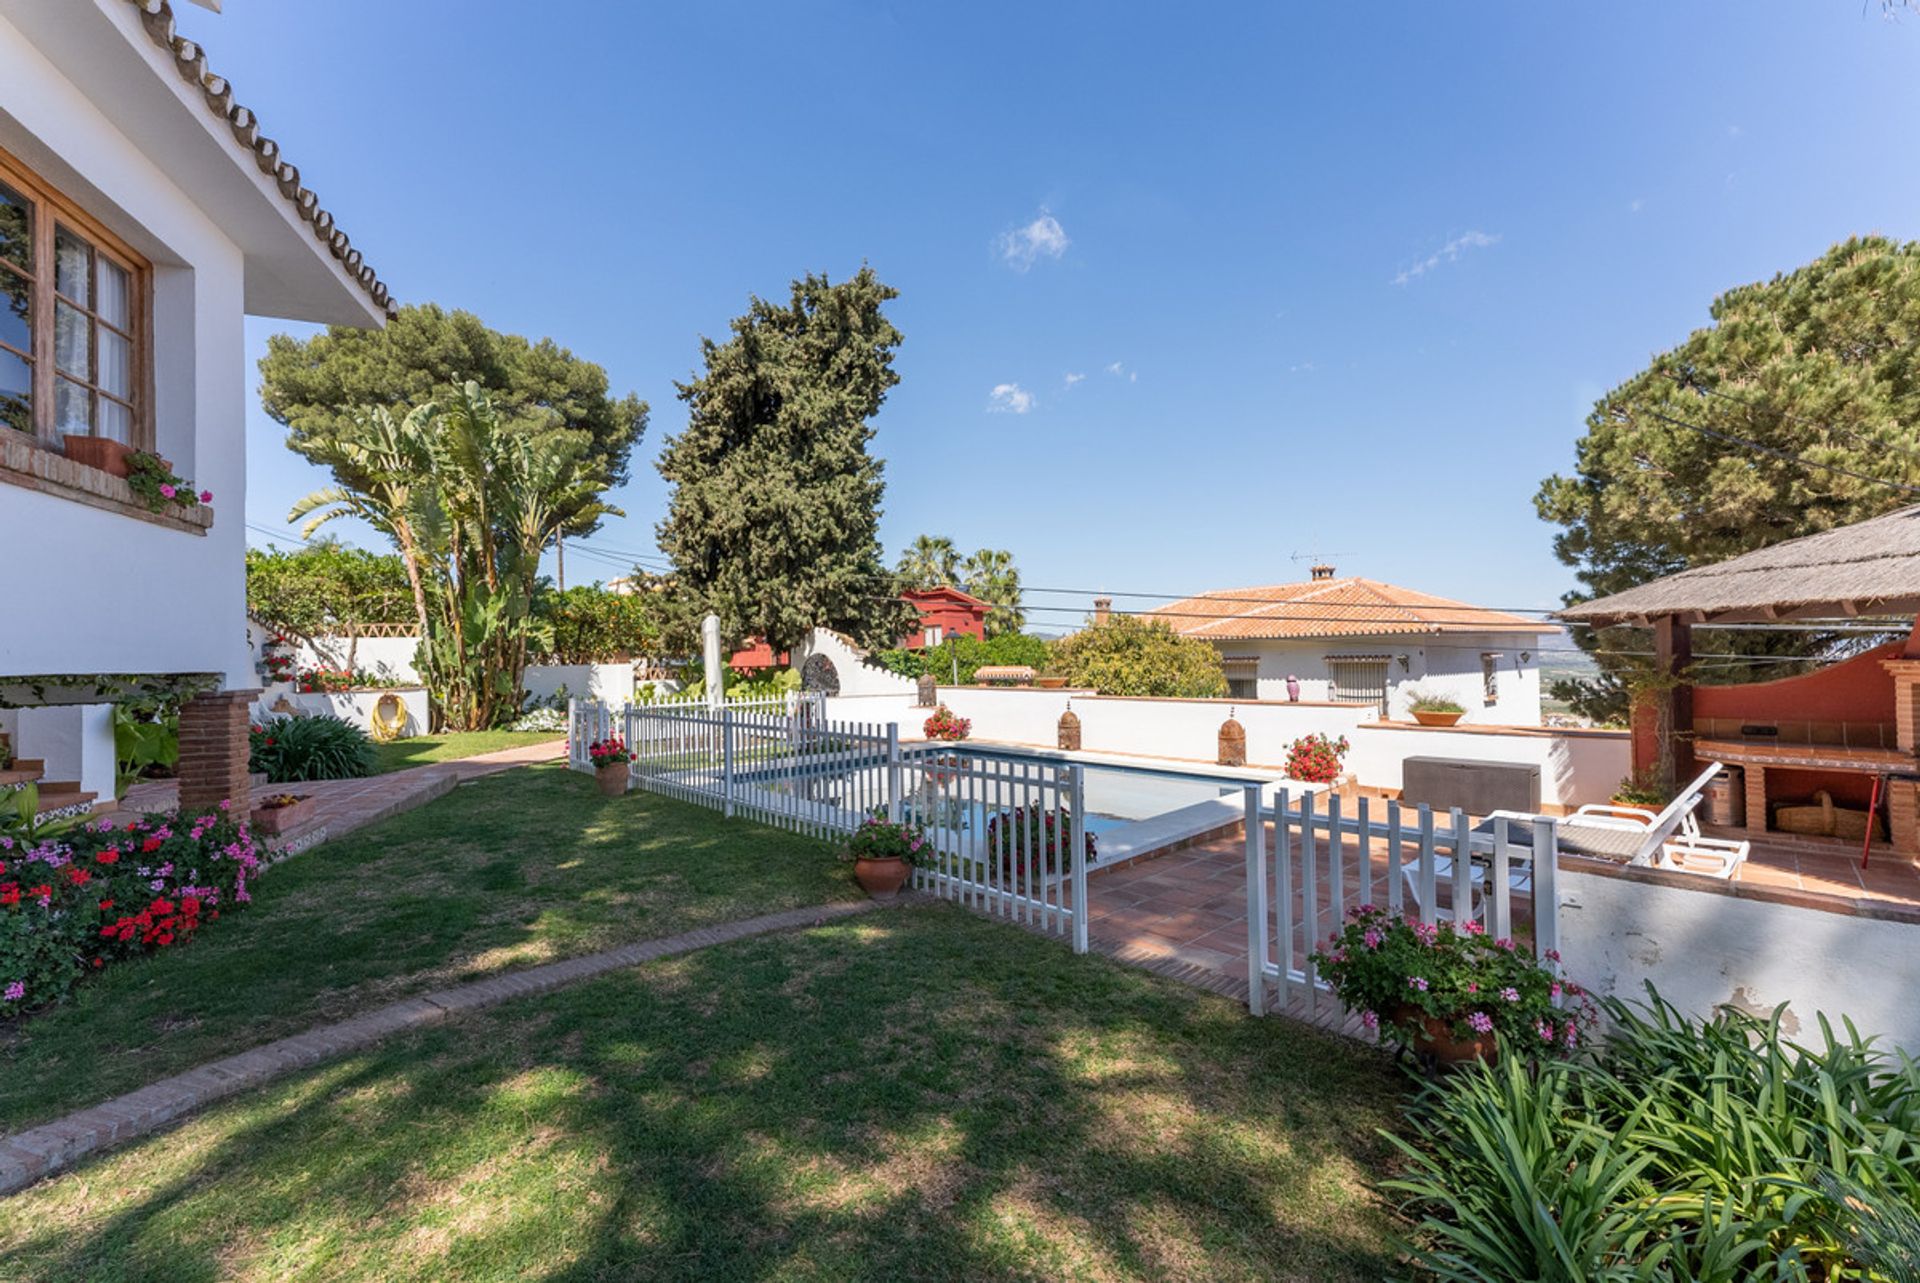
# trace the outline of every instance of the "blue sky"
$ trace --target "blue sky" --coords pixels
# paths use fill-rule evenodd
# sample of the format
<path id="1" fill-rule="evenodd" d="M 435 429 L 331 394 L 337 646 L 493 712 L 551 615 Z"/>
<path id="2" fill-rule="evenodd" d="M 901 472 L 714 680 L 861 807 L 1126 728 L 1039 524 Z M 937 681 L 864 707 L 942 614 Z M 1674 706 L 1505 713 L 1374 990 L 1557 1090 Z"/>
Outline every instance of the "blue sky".
<path id="1" fill-rule="evenodd" d="M 220 17 L 190 9 L 181 19 L 401 298 L 472 309 L 496 328 L 557 339 L 654 407 L 617 519 L 568 563 L 569 581 L 618 573 L 625 551 L 650 553 L 666 494 L 651 461 L 685 417 L 671 385 L 695 370 L 698 337 L 809 269 L 844 277 L 866 260 L 895 288 L 901 382 L 876 422 L 889 485 L 882 533 L 890 556 L 922 530 L 1014 551 L 1029 586 L 1176 593 L 1305 577 L 1292 553 L 1326 552 L 1341 569 L 1495 606 L 1551 606 L 1571 583 L 1530 503 L 1540 478 L 1566 467 L 1591 400 L 1701 324 L 1717 291 L 1799 265 L 1851 233 L 1920 236 L 1920 167 L 1904 137 L 1920 111 L 1920 16 L 1890 23 L 1862 3 L 1250 6 L 1073 5 L 458 3 L 453 0 L 331 0 L 324 6 L 231 0 Z M 249 426 L 249 522 L 282 531 L 289 502 L 323 481 L 257 409 Z M 1086 596 L 1032 596 L 1036 622 L 1061 628 L 1086 607 Z M 270 333 L 301 327 L 253 321 L 255 356 Z"/>

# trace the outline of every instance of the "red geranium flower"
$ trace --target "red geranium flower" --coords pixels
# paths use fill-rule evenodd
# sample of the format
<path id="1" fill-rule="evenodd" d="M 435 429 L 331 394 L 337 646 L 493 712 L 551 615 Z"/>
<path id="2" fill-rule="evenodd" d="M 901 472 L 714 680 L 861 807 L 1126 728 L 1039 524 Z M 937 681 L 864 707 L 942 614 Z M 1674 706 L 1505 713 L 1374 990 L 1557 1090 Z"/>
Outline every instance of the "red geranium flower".
<path id="1" fill-rule="evenodd" d="M 162 839 L 155 837 L 149 837 L 143 843 L 141 849 L 143 853 L 151 853 L 159 849 L 163 844 Z"/>

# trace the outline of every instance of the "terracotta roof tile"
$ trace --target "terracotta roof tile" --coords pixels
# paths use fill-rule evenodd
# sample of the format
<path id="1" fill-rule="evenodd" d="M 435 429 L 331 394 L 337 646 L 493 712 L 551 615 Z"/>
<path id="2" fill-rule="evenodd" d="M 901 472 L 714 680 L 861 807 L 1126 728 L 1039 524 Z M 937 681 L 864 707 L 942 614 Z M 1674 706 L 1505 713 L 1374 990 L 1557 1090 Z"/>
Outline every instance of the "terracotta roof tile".
<path id="1" fill-rule="evenodd" d="M 1212 591 L 1156 608 L 1146 617 L 1162 619 L 1182 635 L 1213 639 L 1323 638 L 1473 632 L 1507 632 L 1537 634 L 1554 631 L 1552 625 L 1372 580 L 1356 577 Z"/>
<path id="2" fill-rule="evenodd" d="M 229 128 L 238 146 L 251 154 L 259 170 L 273 180 L 298 217 L 307 224 L 350 278 L 354 280 L 390 318 L 398 313 L 398 305 L 372 267 L 367 265 L 344 231 L 337 229 L 332 214 L 320 206 L 315 193 L 301 185 L 299 169 L 281 158 L 278 144 L 261 132 L 254 112 L 234 101 L 230 82 L 208 70 L 204 49 L 198 43 L 177 35 L 170 0 L 128 0 L 140 13 L 143 25 L 152 41 L 171 56 L 182 79 L 200 89 L 210 113 Z"/>

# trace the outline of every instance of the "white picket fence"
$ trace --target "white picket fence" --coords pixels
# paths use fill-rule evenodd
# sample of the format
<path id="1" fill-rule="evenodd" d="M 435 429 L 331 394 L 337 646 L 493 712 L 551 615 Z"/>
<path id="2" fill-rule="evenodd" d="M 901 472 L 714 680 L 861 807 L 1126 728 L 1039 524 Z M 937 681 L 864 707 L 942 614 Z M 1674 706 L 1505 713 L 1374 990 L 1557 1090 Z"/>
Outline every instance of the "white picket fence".
<path id="1" fill-rule="evenodd" d="M 1076 765 L 977 756 L 960 746 L 919 746 L 902 750 L 897 723 L 828 722 L 817 698 L 733 701 L 717 710 L 695 700 L 629 705 L 616 712 L 592 701 L 574 701 L 569 708 L 570 760 L 576 769 L 591 770 L 585 746 L 617 732 L 634 755 L 630 778 L 642 789 L 828 840 L 846 837 L 870 817 L 881 816 L 918 827 L 926 843 L 916 862 L 913 885 L 919 890 L 1053 934 L 1070 937 L 1076 952 L 1087 949 L 1084 771 Z"/>
<path id="2" fill-rule="evenodd" d="M 1348 807 L 1338 795 L 1326 795 L 1323 811 L 1315 794 L 1278 791 L 1271 806 L 1263 806 L 1258 787 L 1248 787 L 1245 798 L 1249 1009 L 1256 1014 L 1302 1005 L 1310 1017 L 1337 1003 L 1311 959 L 1344 925 L 1350 908 L 1369 903 L 1431 921 L 1450 920 L 1462 910 L 1494 937 L 1520 940 L 1541 957 L 1558 954 L 1557 830 L 1553 819 L 1512 820 L 1497 818 L 1478 832 L 1457 807 L 1440 823 L 1428 807 L 1409 808 L 1362 798 Z"/>

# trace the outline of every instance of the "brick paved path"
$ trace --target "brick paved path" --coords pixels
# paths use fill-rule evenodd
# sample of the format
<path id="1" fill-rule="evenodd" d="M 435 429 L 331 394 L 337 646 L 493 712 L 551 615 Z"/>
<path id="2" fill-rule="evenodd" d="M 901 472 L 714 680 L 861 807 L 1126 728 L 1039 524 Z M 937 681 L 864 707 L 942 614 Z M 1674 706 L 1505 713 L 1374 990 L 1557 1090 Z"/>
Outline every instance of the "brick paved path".
<path id="1" fill-rule="evenodd" d="M 311 781 L 290 785 L 267 786 L 270 792 L 287 791 L 313 796 L 318 800 L 314 820 L 288 834 L 271 840 L 272 845 L 291 854 L 419 806 L 446 794 L 460 783 L 532 763 L 563 759 L 566 745 L 564 738 L 537 744 L 518 746 L 469 758 L 414 767 L 361 779 Z M 177 804 L 177 782 L 169 780 L 143 782 L 132 787 L 120 803 L 120 814 L 172 810 Z"/>
<path id="2" fill-rule="evenodd" d="M 657 959 L 759 935 L 818 924 L 875 909 L 880 902 L 864 900 L 788 910 L 628 945 L 613 950 L 509 973 L 391 1003 L 356 1018 L 287 1037 L 168 1078 L 42 1126 L 0 1138 L 0 1195 L 10 1194 L 97 1151 L 150 1133 L 212 1102 L 344 1054 L 366 1048 L 394 1034 L 446 1019 L 449 1015 L 486 1008 L 514 998 L 543 993 Z"/>

